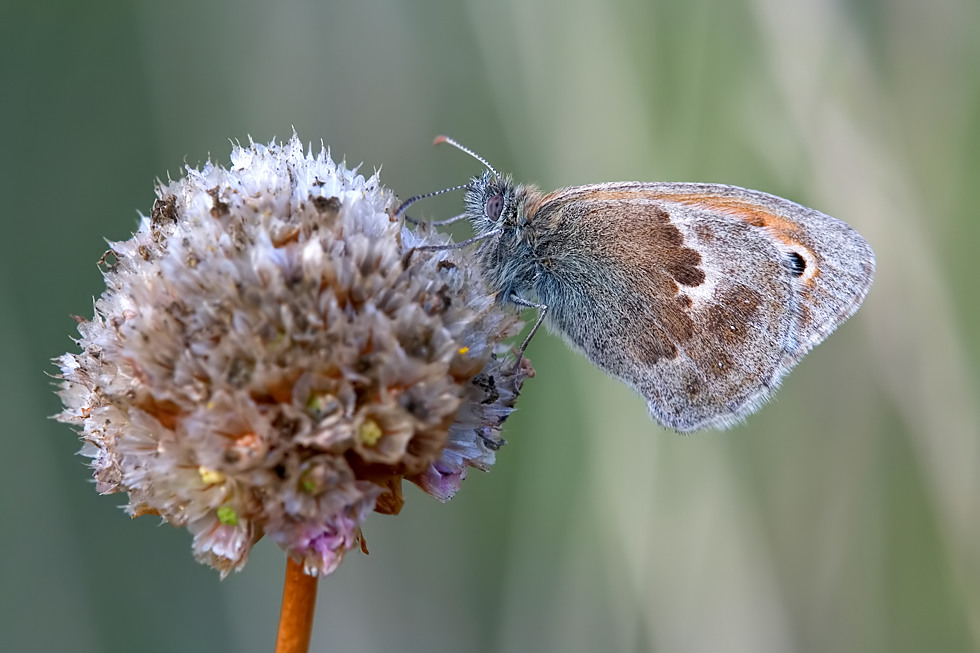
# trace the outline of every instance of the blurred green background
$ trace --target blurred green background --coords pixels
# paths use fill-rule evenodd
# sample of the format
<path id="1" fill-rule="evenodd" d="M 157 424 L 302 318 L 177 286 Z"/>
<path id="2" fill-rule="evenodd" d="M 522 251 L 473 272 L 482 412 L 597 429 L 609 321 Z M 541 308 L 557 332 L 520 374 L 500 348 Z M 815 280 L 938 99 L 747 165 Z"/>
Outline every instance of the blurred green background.
<path id="1" fill-rule="evenodd" d="M 977 407 L 980 319 L 976 246 L 980 239 L 976 192 L 980 171 L 980 4 L 974 0 L 788 0 L 361 2 L 15 2 L 0 3 L 0 184 L 4 233 L 0 243 L 0 415 L 4 416 L 0 556 L 0 650 L 45 652 L 272 651 L 284 561 L 275 546 L 262 542 L 245 571 L 225 579 L 192 561 L 188 533 L 122 514 L 121 498 L 96 496 L 71 429 L 46 418 L 60 409 L 52 390 L 50 358 L 73 349 L 74 314 L 89 316 L 102 284 L 96 264 L 107 238 L 125 239 L 153 204 L 153 179 L 180 175 L 183 163 L 227 162 L 231 139 L 288 137 L 291 131 L 373 170 L 402 197 L 463 182 L 481 167 L 457 151 L 429 146 L 434 134 L 449 133 L 518 178 L 552 187 L 610 180 L 693 180 L 738 184 L 780 194 L 845 219 L 869 239 L 878 254 L 878 276 L 863 309 L 791 374 L 775 402 L 735 430 L 682 437 L 662 431 L 647 418 L 644 403 L 546 335 L 528 351 L 539 373 L 528 385 L 492 474 L 473 473 L 456 499 L 444 506 L 412 489 L 402 516 L 371 515 L 365 528 L 371 556 L 354 553 L 320 587 L 314 651 L 980 651 L 980 420 Z M 457 194 L 426 203 L 423 214 L 451 216 L 461 205 Z"/>

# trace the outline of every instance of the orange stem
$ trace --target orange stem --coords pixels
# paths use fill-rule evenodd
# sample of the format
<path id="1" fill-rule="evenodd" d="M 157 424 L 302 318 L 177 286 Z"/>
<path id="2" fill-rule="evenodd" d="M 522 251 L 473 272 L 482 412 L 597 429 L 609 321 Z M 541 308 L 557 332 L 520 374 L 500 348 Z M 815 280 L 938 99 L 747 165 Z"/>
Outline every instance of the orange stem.
<path id="1" fill-rule="evenodd" d="M 287 557 L 287 562 L 281 611 L 275 653 L 308 653 L 313 623 L 318 578 L 304 573 L 303 566 Z"/>

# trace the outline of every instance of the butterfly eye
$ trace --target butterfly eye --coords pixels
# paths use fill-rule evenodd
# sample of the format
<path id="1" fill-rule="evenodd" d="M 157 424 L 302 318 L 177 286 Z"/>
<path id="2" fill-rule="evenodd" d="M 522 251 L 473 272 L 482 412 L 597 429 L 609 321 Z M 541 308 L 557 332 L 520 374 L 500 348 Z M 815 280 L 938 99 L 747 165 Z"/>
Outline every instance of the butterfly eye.
<path id="1" fill-rule="evenodd" d="M 502 212 L 504 201 L 502 195 L 497 194 L 489 198 L 486 204 L 485 211 L 487 216 L 490 220 L 495 221 L 499 218 Z"/>

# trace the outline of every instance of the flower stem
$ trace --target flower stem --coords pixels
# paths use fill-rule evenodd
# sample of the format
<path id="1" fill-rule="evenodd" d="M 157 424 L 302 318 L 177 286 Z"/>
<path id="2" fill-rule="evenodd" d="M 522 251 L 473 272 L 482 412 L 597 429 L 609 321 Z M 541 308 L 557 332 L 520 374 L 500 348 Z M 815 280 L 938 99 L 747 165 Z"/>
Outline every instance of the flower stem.
<path id="1" fill-rule="evenodd" d="M 275 653 L 308 653 L 315 608 L 316 593 L 318 577 L 305 574 L 302 564 L 295 563 L 291 558 L 287 558 L 283 596 Z"/>

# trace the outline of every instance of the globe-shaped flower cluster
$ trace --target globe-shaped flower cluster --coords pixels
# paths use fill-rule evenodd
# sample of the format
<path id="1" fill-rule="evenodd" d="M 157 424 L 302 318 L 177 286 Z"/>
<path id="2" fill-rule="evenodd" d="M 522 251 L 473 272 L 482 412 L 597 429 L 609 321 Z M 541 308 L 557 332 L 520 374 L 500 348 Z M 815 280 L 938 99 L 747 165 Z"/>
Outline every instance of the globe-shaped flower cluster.
<path id="1" fill-rule="evenodd" d="M 502 441 L 499 432 L 530 369 L 526 361 L 518 366 L 504 342 L 521 326 L 486 290 L 479 272 L 465 253 L 417 247 L 447 244 L 446 237 L 429 229 L 411 230 L 392 218 L 393 196 L 381 186 L 377 175 L 366 178 L 333 161 L 325 150 L 313 157 L 294 136 L 288 143 L 234 147 L 228 170 L 210 163 L 158 188 L 158 199 L 131 239 L 112 243 L 104 259 L 106 290 L 96 302 L 94 318 L 79 322 L 79 352 L 59 357 L 63 411 L 57 418 L 78 427 L 101 493 L 127 492 L 131 515 L 153 514 L 194 534 L 194 556 L 225 573 L 245 565 L 251 545 L 267 533 L 311 574 L 331 573 L 348 550 L 362 544 L 361 524 L 372 510 L 396 514 L 402 505 L 401 482 L 406 478 L 442 501 L 453 496 L 470 467 L 488 469 Z"/>

